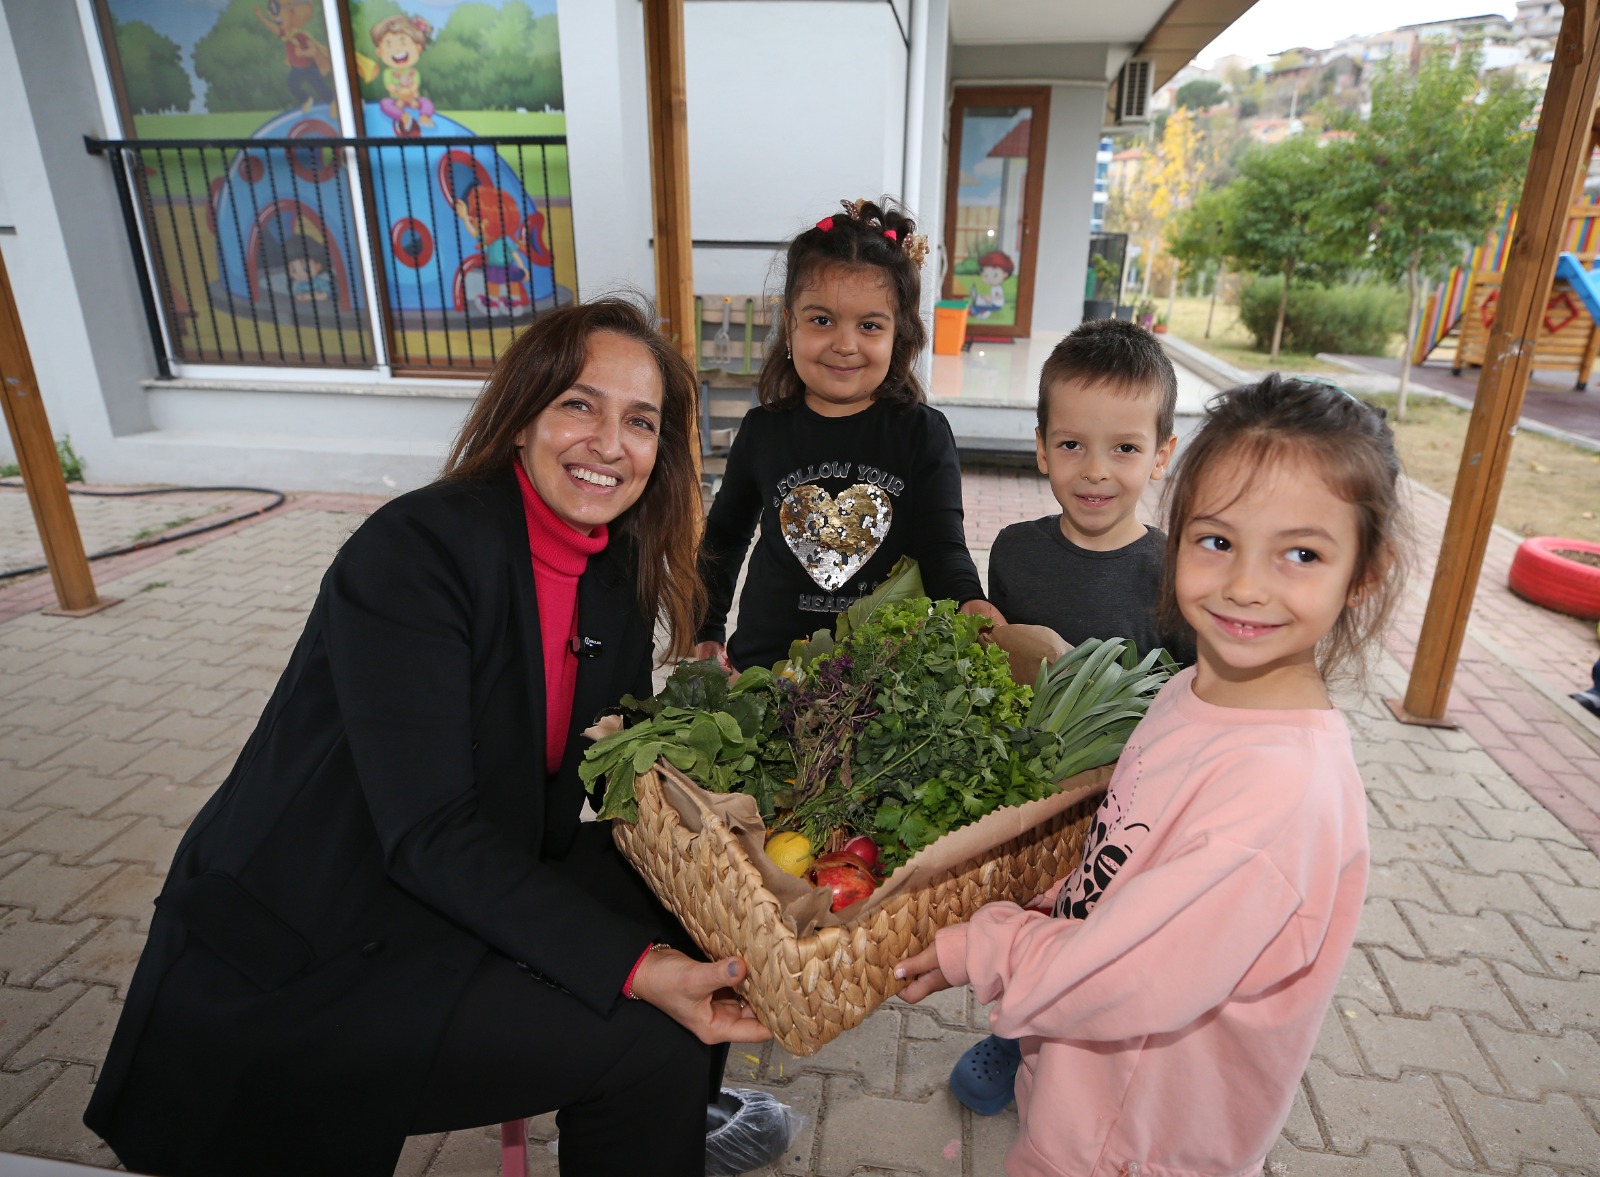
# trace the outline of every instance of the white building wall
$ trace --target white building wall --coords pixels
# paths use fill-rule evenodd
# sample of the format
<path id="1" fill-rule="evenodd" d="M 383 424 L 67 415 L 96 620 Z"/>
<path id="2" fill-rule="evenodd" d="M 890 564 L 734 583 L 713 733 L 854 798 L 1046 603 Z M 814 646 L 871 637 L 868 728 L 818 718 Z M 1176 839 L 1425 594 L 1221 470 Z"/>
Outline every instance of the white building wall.
<path id="1" fill-rule="evenodd" d="M 1089 248 L 1089 228 L 1094 206 L 1095 173 L 1105 97 L 1102 84 L 1052 85 L 1048 142 L 1037 251 L 1032 330 L 1035 334 L 1070 331 L 1082 321 Z"/>
<path id="2" fill-rule="evenodd" d="M 633 289 L 654 295 L 654 262 L 650 242 L 652 231 L 650 151 L 644 69 L 643 9 L 638 0 L 569 0 L 558 5 L 579 297 L 591 298 L 605 292 Z"/>
<path id="3" fill-rule="evenodd" d="M 155 371 L 126 238 L 108 166 L 85 152 L 83 134 L 104 134 L 76 5 L 65 3 L 39 4 L 8 0 L 0 10 L 0 108 L 7 112 L 0 129 L 0 243 L 40 391 L 55 436 L 70 436 L 75 449 L 93 465 L 106 460 L 114 433 L 149 427 L 138 380 Z"/>
<path id="4" fill-rule="evenodd" d="M 951 47 L 949 0 L 917 0 L 908 21 L 912 42 L 911 68 L 907 90 L 907 124 L 905 169 L 907 202 L 918 215 L 919 229 L 929 239 L 930 251 L 923 271 L 922 314 L 931 341 L 934 303 L 940 297 L 946 260 L 943 245 L 944 210 L 949 139 L 948 108 Z M 931 346 L 919 359 L 917 371 L 926 386 L 931 379 Z"/>
<path id="5" fill-rule="evenodd" d="M 766 290 L 777 244 L 837 209 L 840 199 L 903 194 L 908 49 L 900 33 L 906 7 L 835 0 L 700 0 L 685 5 L 686 75 L 689 131 L 691 226 L 695 240 L 748 243 L 747 248 L 697 248 L 694 253 L 695 287 L 702 292 L 756 295 Z"/>

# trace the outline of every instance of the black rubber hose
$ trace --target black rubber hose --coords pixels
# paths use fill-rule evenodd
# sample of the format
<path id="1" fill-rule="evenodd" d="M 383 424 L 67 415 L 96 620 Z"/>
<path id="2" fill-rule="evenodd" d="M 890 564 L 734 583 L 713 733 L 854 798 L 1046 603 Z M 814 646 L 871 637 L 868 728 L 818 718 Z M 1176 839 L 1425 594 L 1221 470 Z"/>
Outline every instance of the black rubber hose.
<path id="1" fill-rule="evenodd" d="M 117 491 L 69 487 L 69 493 L 89 497 L 140 497 L 163 494 L 228 492 L 262 494 L 272 496 L 273 502 L 222 520 L 177 532 L 164 534 L 90 554 L 87 558 L 93 561 L 167 544 L 226 527 L 243 520 L 264 514 L 282 505 L 288 499 L 284 493 L 267 488 L 243 486 L 183 486 Z M 48 569 L 47 563 L 0 571 L 0 582 Z M 12 480 L 0 480 L 0 486 L 20 488 L 22 483 Z"/>

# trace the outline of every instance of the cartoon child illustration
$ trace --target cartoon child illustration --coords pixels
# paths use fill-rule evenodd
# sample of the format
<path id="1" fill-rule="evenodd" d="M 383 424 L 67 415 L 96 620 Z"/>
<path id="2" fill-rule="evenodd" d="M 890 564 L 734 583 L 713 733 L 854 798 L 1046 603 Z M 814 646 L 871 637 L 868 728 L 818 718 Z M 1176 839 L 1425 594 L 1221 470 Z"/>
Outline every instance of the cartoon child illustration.
<path id="1" fill-rule="evenodd" d="M 463 199 L 456 201 L 455 210 L 473 236 L 478 239 L 483 260 L 486 294 L 477 298 L 478 305 L 490 314 L 513 314 L 517 308 L 531 306 L 526 283 L 529 274 L 519 263 L 525 261 L 517 237 L 522 225 L 522 214 L 517 200 L 509 194 L 490 185 L 480 184 L 473 187 Z"/>
<path id="2" fill-rule="evenodd" d="M 1004 310 L 1006 298 L 1003 282 L 1014 273 L 1015 266 L 1012 260 L 1004 251 L 990 251 L 979 258 L 979 284 L 972 288 L 971 316 L 976 319 L 987 319 L 991 314 Z"/>
<path id="3" fill-rule="evenodd" d="M 332 274 L 328 272 L 329 260 L 327 249 L 324 243 L 303 235 L 297 235 L 285 243 L 286 269 L 290 284 L 290 291 L 295 300 L 301 302 L 330 300 L 335 290 Z"/>
<path id="4" fill-rule="evenodd" d="M 377 57 L 383 66 L 383 83 L 388 95 L 379 105 L 383 113 L 393 121 L 395 134 L 400 137 L 417 137 L 421 133 L 419 127 L 433 126 L 434 102 L 421 94 L 421 82 L 417 64 L 432 34 L 431 24 L 421 18 L 395 15 L 375 23 L 369 31 Z"/>
<path id="5" fill-rule="evenodd" d="M 331 59 L 327 48 L 304 31 L 317 14 L 320 6 L 313 0 L 268 0 L 265 13 L 260 6 L 254 9 L 255 15 L 282 43 L 288 70 L 287 85 L 292 97 L 300 101 L 302 113 L 308 111 L 319 100 L 329 105 L 331 115 L 337 118 L 336 101 L 330 80 Z"/>

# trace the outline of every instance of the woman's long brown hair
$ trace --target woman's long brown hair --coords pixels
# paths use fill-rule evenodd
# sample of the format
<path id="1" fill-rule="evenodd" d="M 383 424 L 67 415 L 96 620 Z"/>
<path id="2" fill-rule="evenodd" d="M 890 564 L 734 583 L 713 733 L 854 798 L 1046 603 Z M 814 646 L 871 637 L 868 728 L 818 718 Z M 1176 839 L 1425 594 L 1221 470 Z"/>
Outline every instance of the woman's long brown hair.
<path id="1" fill-rule="evenodd" d="M 668 658 L 690 654 L 706 600 L 695 564 L 703 513 L 700 487 L 691 451 L 692 423 L 697 406 L 698 380 L 682 355 L 656 331 L 652 314 L 624 298 L 609 297 L 544 313 L 515 339 L 499 360 L 462 427 L 441 474 L 440 481 L 484 480 L 503 473 L 517 460 L 517 438 L 548 405 L 575 384 L 588 358 L 588 341 L 595 332 L 610 332 L 639 343 L 651 352 L 663 383 L 663 411 L 655 466 L 641 498 L 611 524 L 611 535 L 630 535 L 637 549 L 637 600 L 646 617 L 665 620 L 669 631 Z"/>

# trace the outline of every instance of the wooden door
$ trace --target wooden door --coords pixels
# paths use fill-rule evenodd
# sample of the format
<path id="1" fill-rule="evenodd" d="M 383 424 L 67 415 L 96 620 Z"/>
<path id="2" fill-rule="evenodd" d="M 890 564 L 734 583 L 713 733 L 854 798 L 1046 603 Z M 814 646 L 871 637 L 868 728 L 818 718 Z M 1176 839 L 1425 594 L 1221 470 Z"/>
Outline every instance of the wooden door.
<path id="1" fill-rule="evenodd" d="M 945 247 L 948 264 L 943 297 L 967 299 L 970 305 L 968 335 L 1025 338 L 1030 332 L 1049 109 L 1049 87 L 956 87 L 951 112 L 951 142 L 946 204 Z"/>

